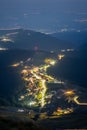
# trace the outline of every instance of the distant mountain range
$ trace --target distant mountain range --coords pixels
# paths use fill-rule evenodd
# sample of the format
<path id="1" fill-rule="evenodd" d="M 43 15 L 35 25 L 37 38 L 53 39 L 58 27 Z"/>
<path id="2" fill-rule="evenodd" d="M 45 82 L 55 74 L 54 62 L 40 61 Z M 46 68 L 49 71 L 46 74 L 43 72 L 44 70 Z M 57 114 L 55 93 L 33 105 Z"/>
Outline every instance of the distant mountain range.
<path id="1" fill-rule="evenodd" d="M 0 30 L 0 47 L 8 48 L 13 49 L 26 49 L 30 50 L 32 49 L 47 50 L 55 50 L 55 51 L 57 50 L 69 48 L 72 48 L 72 44 L 69 43 L 62 40 L 60 40 L 56 38 L 42 33 L 29 30 L 19 29 L 12 29 L 8 30 Z M 7 38 L 7 42 L 6 40 Z"/>

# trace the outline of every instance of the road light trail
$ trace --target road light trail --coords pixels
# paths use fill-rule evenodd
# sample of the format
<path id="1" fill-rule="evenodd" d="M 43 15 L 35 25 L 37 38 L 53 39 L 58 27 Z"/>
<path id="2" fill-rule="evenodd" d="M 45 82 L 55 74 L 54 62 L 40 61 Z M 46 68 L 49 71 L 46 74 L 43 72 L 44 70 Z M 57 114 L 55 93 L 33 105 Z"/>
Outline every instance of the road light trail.
<path id="1" fill-rule="evenodd" d="M 42 90 L 41 95 L 42 93 L 41 103 L 41 107 L 44 107 L 45 103 L 45 94 L 47 89 L 46 86 L 46 80 L 43 79 L 35 73 L 33 71 L 32 74 L 37 78 L 35 79 L 39 79 L 41 81 L 42 85 Z"/>
<path id="2" fill-rule="evenodd" d="M 42 108 L 45 104 L 45 95 L 47 88 L 46 87 L 46 83 L 45 85 L 46 81 L 44 80 L 42 80 L 42 89 L 43 87 L 42 94 L 41 102 L 41 106 Z"/>
<path id="3" fill-rule="evenodd" d="M 78 101 L 79 96 L 75 96 L 74 99 L 74 101 L 76 104 L 86 106 L 87 104 L 87 103 L 82 103 Z"/>

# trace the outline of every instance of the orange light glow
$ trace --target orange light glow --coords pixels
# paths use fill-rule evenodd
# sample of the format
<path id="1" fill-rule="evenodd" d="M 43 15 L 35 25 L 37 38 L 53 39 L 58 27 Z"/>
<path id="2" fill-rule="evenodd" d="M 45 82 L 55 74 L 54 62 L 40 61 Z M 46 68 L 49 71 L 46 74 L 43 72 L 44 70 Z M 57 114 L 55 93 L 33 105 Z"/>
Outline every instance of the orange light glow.
<path id="1" fill-rule="evenodd" d="M 74 95 L 75 93 L 73 90 L 69 90 L 64 93 L 66 96 Z"/>
<path id="2" fill-rule="evenodd" d="M 21 64 L 18 63 L 16 63 L 10 66 L 14 67 L 17 67 Z"/>

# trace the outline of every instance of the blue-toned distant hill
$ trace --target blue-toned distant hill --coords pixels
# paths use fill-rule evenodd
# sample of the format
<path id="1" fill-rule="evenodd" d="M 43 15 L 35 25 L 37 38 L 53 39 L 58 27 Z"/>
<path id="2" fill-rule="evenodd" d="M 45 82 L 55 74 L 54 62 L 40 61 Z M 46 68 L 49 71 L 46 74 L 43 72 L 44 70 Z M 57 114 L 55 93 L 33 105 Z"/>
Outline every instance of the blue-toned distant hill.
<path id="1" fill-rule="evenodd" d="M 84 87 L 87 87 L 87 43 L 82 45 L 78 48 L 78 50 L 73 51 L 75 52 L 67 53 L 66 55 L 59 63 L 58 61 L 58 65 L 52 69 L 48 71 L 50 72 L 48 73 L 51 73 L 55 75 L 55 76 L 60 78 L 63 79 L 67 80 L 72 83 L 74 83 L 80 85 Z"/>
<path id="2" fill-rule="evenodd" d="M 52 34 L 50 35 L 59 39 L 63 39 L 62 40 L 72 43 L 75 47 L 81 46 L 79 45 L 83 44 L 87 42 L 87 31 L 81 31 L 77 30 L 79 31 L 72 31 L 60 32 Z"/>
<path id="3" fill-rule="evenodd" d="M 17 49 L 29 49 L 27 50 L 34 49 L 36 47 L 40 49 L 41 50 L 56 50 L 54 51 L 61 49 L 72 48 L 72 44 L 69 44 L 69 43 L 62 40 L 60 40 L 56 38 L 50 36 L 42 33 L 29 30 L 19 29 L 11 29 L 13 30 L 9 29 L 11 30 L 0 30 L 0 47 L 3 47 L 12 49 L 16 48 Z M 7 37 L 7 42 L 6 40 Z"/>

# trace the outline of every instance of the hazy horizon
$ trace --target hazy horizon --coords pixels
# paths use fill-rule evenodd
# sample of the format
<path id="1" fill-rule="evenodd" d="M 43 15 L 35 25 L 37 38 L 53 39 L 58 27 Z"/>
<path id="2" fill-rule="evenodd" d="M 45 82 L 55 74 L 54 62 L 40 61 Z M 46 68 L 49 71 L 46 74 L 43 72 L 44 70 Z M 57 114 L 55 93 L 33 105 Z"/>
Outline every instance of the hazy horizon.
<path id="1" fill-rule="evenodd" d="M 16 1 L 10 0 L 0 0 L 0 28 L 11 28 L 18 27 L 27 28 L 43 32 L 54 32 L 59 31 L 76 30 L 82 30 L 87 29 L 87 1 L 85 0 L 14 0 Z"/>

